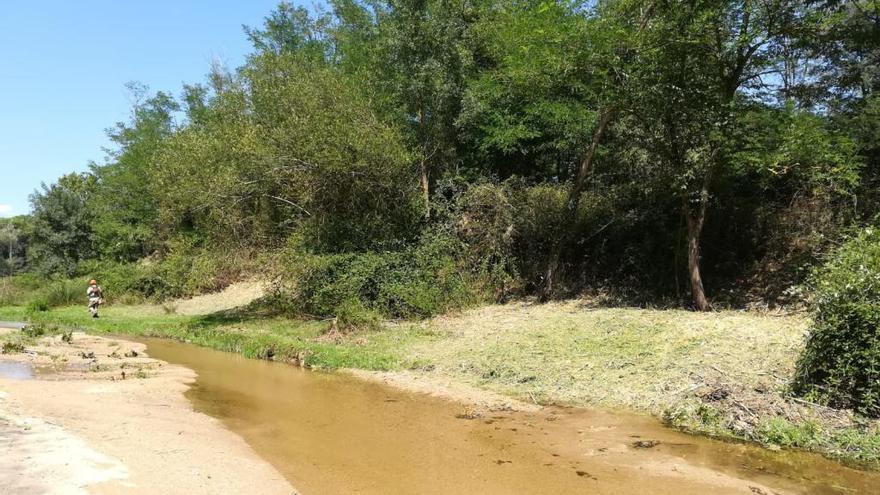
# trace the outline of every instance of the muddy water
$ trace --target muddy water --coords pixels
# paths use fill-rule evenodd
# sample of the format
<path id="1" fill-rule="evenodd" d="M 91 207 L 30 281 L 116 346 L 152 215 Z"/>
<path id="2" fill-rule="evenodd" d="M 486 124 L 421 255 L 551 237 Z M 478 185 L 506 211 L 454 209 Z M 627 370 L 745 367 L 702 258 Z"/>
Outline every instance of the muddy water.
<path id="1" fill-rule="evenodd" d="M 287 365 L 244 359 L 238 356 L 167 341 L 147 340 L 149 355 L 195 369 L 199 378 L 187 394 L 197 409 L 218 418 L 246 439 L 254 449 L 282 472 L 303 494 L 676 494 L 825 494 L 880 493 L 880 475 L 850 469 L 810 454 L 776 452 L 689 436 L 663 427 L 655 420 L 637 415 L 570 409 L 546 409 L 538 413 L 498 413 L 475 419 L 461 419 L 465 406 L 449 401 L 402 391 L 340 375 L 303 371 Z"/>

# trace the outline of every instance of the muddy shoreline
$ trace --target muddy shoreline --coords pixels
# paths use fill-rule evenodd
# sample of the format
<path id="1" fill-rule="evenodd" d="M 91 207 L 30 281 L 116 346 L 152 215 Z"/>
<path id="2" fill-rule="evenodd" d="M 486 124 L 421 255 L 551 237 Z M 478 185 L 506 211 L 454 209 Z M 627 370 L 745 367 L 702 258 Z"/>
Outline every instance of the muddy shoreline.
<path id="1" fill-rule="evenodd" d="M 238 493 L 289 494 L 297 493 L 282 475 L 254 452 L 248 444 L 212 417 L 194 411 L 184 394 L 195 379 L 194 371 L 145 356 L 144 345 L 124 340 L 74 333 L 72 343 L 62 342 L 59 336 L 42 338 L 23 353 L 1 355 L 0 360 L 28 367 L 36 373 L 32 379 L 8 373 L 0 378 L 0 484 L 9 495 L 24 495 L 48 493 L 71 494 L 147 494 L 164 493 L 197 494 Z"/>

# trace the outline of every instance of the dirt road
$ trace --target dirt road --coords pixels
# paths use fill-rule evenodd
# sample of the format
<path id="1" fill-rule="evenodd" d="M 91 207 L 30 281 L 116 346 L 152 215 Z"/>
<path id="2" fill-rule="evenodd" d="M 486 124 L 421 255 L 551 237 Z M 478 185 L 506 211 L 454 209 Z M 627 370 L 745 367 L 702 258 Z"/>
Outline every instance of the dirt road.
<path id="1" fill-rule="evenodd" d="M 62 342 L 60 337 L 43 338 L 24 353 L 0 356 L 0 465 L 0 484 L 5 494 L 208 494 L 229 493 L 292 494 L 297 493 L 278 471 L 255 454 L 243 440 L 209 416 L 195 412 L 183 394 L 195 376 L 190 370 L 144 356 L 144 346 L 126 341 L 75 333 L 71 344 Z"/>

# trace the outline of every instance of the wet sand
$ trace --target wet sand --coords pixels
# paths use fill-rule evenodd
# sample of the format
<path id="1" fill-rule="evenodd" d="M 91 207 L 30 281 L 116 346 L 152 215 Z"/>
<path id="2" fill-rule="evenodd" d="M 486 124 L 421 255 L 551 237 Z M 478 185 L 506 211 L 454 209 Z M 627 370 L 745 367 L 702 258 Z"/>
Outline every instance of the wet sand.
<path id="1" fill-rule="evenodd" d="M 0 372 L 0 492 L 10 495 L 51 494 L 213 494 L 230 493 L 291 494 L 296 492 L 280 473 L 257 455 L 247 443 L 212 417 L 195 411 L 184 395 L 195 376 L 192 370 L 145 357 L 143 345 L 120 340 L 74 334 L 73 345 L 61 342 L 59 338 L 43 339 L 38 346 L 28 347 L 29 354 L 0 355 L 4 365 Z"/>

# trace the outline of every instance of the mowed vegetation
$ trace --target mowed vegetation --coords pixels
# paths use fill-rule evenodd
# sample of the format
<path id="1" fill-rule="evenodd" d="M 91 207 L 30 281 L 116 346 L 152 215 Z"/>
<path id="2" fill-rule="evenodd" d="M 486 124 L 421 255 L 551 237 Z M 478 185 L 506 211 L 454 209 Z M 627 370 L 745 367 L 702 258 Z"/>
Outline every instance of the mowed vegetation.
<path id="1" fill-rule="evenodd" d="M 282 3 L 260 25 L 244 29 L 254 50 L 240 68 L 212 67 L 206 79 L 175 94 L 132 84 L 132 116 L 108 131 L 114 146 L 106 160 L 42 186 L 31 196 L 32 214 L 0 221 L 0 313 L 9 318 L 53 321 L 98 331 L 167 336 L 257 357 L 288 360 L 316 367 L 432 368 L 468 381 L 541 401 L 626 406 L 651 411 L 689 428 L 821 450 L 845 457 L 874 459 L 875 422 L 880 412 L 880 241 L 875 230 L 880 212 L 880 14 L 876 3 L 865 1 L 638 1 L 332 1 L 320 12 Z M 266 295 L 244 308 L 207 315 L 175 315 L 175 299 L 220 291 L 241 280 L 266 281 Z M 94 322 L 78 307 L 88 279 L 97 277 L 111 306 Z M 810 309 L 812 320 L 725 312 L 746 309 Z M 584 296 L 603 299 L 604 310 L 557 302 Z M 480 320 L 481 305 L 528 300 L 547 305 L 494 307 Z M 838 438 L 862 439 L 842 448 Z"/>

